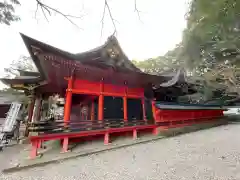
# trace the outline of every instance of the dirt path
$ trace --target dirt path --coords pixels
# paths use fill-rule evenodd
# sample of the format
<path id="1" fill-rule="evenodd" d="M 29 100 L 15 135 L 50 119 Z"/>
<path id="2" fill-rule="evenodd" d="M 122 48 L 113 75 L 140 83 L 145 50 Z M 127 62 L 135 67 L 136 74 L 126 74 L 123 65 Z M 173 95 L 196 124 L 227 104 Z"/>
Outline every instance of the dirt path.
<path id="1" fill-rule="evenodd" d="M 231 124 L 228 125 L 200 131 L 171 138 L 164 139 L 149 143 L 137 145 L 117 150 L 79 158 L 63 162 L 59 164 L 54 164 L 39 168 L 30 169 L 28 170 L 6 175 L 0 175 L 0 179 L 35 179 L 33 180 L 39 179 L 60 180 L 64 179 L 99 180 L 119 180 L 123 180 L 127 179 L 132 180 L 136 179 L 137 180 L 162 180 L 160 179 L 169 180 L 187 180 L 196 179 L 206 180 L 211 179 L 221 180 L 240 179 L 240 124 Z"/>

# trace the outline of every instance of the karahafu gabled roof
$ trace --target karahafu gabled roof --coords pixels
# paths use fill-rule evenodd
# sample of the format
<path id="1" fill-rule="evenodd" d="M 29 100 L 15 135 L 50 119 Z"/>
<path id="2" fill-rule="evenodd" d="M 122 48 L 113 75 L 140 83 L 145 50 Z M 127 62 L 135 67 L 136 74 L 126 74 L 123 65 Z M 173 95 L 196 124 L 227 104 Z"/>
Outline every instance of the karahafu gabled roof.
<path id="1" fill-rule="evenodd" d="M 88 51 L 74 54 L 57 48 L 22 34 L 21 35 L 24 42 L 39 72 L 31 72 L 20 70 L 20 76 L 13 79 L 2 79 L 3 82 L 10 85 L 14 88 L 23 89 L 27 88 L 28 89 L 37 88 L 36 90 L 40 92 L 46 92 L 53 93 L 65 92 L 68 83 L 63 79 L 72 75 L 77 79 L 83 79 L 95 82 L 104 81 L 104 83 L 133 86 L 131 87 L 142 87 L 146 88 L 146 86 L 155 87 L 155 92 L 164 87 L 166 88 L 177 85 L 176 84 L 185 82 L 185 76 L 182 70 L 175 72 L 166 73 L 158 75 L 152 75 L 144 73 L 139 69 L 130 61 L 121 48 L 118 41 L 115 36 L 110 36 L 104 44 L 98 47 Z M 176 88 L 181 90 L 181 87 Z"/>
<path id="2" fill-rule="evenodd" d="M 84 64 L 105 68 L 112 68 L 124 71 L 132 71 L 141 72 L 128 58 L 125 54 L 120 46 L 118 41 L 116 37 L 114 36 L 110 36 L 104 44 L 98 47 L 88 51 L 74 54 L 57 48 L 37 40 L 29 37 L 23 34 L 21 34 L 21 35 L 26 46 L 34 61 L 35 57 L 34 56 L 34 51 L 43 51 L 47 53 L 52 53 L 60 56 L 70 60 L 75 60 L 80 62 Z"/>

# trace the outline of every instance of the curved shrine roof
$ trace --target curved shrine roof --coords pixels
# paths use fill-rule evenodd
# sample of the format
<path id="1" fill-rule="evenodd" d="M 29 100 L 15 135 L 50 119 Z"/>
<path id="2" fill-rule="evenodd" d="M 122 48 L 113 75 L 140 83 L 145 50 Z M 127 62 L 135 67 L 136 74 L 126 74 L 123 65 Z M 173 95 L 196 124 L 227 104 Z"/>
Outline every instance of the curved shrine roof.
<path id="1" fill-rule="evenodd" d="M 19 71 L 21 78 L 11 79 L 3 79 L 1 80 L 7 84 L 17 84 L 21 83 L 34 84 L 45 81 L 46 83 L 41 87 L 37 87 L 43 90 L 48 88 L 52 89 L 61 88 L 66 88 L 67 84 L 64 78 L 74 75 L 76 78 L 94 81 L 101 81 L 103 78 L 105 83 L 117 84 L 122 85 L 127 84 L 131 86 L 143 87 L 150 84 L 154 85 L 156 87 L 165 87 L 172 86 L 179 81 L 184 81 L 185 76 L 182 76 L 182 70 L 175 73 L 167 73 L 157 76 L 144 73 L 131 62 L 124 53 L 119 44 L 115 36 L 110 36 L 106 42 L 103 45 L 86 52 L 74 54 L 62 50 L 29 37 L 21 33 L 24 42 L 39 72 Z"/>
<path id="2" fill-rule="evenodd" d="M 29 37 L 23 34 L 21 34 L 23 40 L 32 57 L 33 49 L 35 49 L 35 51 L 39 50 L 46 53 L 51 53 L 55 55 L 57 55 L 64 58 L 68 60 L 74 60 L 88 65 L 105 68 L 113 67 L 117 69 L 123 70 L 127 70 L 132 71 L 141 72 L 128 58 L 123 51 L 120 46 L 118 41 L 115 36 L 110 36 L 104 44 L 98 47 L 88 51 L 74 54 L 57 48 L 37 40 Z M 34 59 L 36 58 L 31 57 Z"/>

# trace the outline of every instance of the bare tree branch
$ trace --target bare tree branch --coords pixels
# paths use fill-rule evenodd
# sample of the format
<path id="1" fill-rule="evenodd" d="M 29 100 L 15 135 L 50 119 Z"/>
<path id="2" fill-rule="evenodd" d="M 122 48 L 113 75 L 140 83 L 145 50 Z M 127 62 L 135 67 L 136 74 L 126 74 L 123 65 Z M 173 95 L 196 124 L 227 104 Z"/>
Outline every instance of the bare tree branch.
<path id="1" fill-rule="evenodd" d="M 113 33 L 114 35 L 117 31 L 115 23 L 115 19 L 113 18 L 112 13 L 107 0 L 105 0 L 105 4 L 104 9 L 106 7 L 108 11 L 110 17 L 113 25 L 114 27 L 114 33 Z"/>
<path id="2" fill-rule="evenodd" d="M 141 18 L 140 17 L 140 12 L 137 7 L 137 0 L 134 0 L 134 11 L 137 12 L 138 17 L 140 22 L 142 22 Z"/>
<path id="3" fill-rule="evenodd" d="M 36 18 L 37 13 L 39 5 L 37 2 L 37 6 L 35 12 L 35 20 Z"/>
<path id="4" fill-rule="evenodd" d="M 107 0 L 104 0 L 104 4 L 102 17 L 101 22 L 101 37 L 102 39 L 104 25 L 104 21 L 106 13 L 106 8 L 108 12 L 113 25 L 114 29 L 113 35 L 116 34 L 117 30 L 116 28 L 115 21 L 117 22 L 113 17 L 111 10 L 111 8 L 110 8 Z"/>
<path id="5" fill-rule="evenodd" d="M 51 11 L 55 12 L 59 14 L 69 21 L 72 24 L 79 28 L 70 18 L 80 18 L 80 19 L 84 16 L 75 16 L 67 14 L 65 14 L 58 10 L 43 3 L 40 0 L 36 0 L 37 4 L 37 8 L 35 14 L 35 16 L 38 10 L 38 6 L 40 6 L 44 15 L 46 19 L 47 20 L 48 20 L 45 12 L 46 10 L 48 13 L 50 17 L 51 15 Z"/>
<path id="6" fill-rule="evenodd" d="M 41 9 L 44 16 L 47 21 L 49 22 L 44 10 L 44 9 L 41 5 Z"/>
<path id="7" fill-rule="evenodd" d="M 106 3 L 104 3 L 103 16 L 102 14 L 101 25 L 101 37 L 102 39 L 104 25 L 104 21 L 106 9 Z"/>

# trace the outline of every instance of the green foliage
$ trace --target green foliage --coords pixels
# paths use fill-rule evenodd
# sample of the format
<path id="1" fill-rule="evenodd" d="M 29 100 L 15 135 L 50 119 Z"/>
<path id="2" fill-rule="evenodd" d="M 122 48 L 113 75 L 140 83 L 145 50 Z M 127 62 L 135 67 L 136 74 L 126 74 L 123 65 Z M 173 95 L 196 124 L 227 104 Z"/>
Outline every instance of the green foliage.
<path id="1" fill-rule="evenodd" d="M 155 58 L 151 58 L 146 60 L 140 61 L 133 60 L 132 62 L 145 73 L 153 74 L 155 75 L 160 74 L 167 71 L 176 71 L 182 64 L 183 63 L 179 58 L 181 55 L 181 50 L 182 46 L 181 45 L 177 45 L 175 49 L 167 52 L 164 56 L 160 56 Z"/>
<path id="2" fill-rule="evenodd" d="M 240 47 L 240 20 L 239 22 L 240 14 L 240 1 L 236 0 L 211 0 L 213 1 L 205 0 L 192 0 L 189 12 L 187 18 L 187 28 L 184 32 L 183 41 L 185 53 L 188 57 L 189 62 L 194 62 L 198 61 L 200 64 L 203 60 L 212 62 L 213 61 L 223 61 L 228 58 L 221 58 L 223 50 L 230 49 L 236 52 Z"/>
<path id="3" fill-rule="evenodd" d="M 185 67 L 187 70 L 192 72 L 191 81 L 196 83 L 200 83 L 203 87 L 198 89 L 200 96 L 197 97 L 205 102 L 207 102 L 215 98 L 220 102 L 224 102 L 226 98 L 225 97 L 229 98 L 230 93 L 234 97 L 240 95 L 240 50 L 240 0 L 192 0 L 190 6 L 189 11 L 186 17 L 187 19 L 187 28 L 184 30 L 182 42 L 174 49 L 165 54 L 164 56 L 138 62 L 135 64 L 145 72 L 149 73 L 158 74 L 166 70 L 173 70 L 178 67 Z"/>
<path id="4" fill-rule="evenodd" d="M 182 56 L 185 57 L 186 64 L 188 64 L 192 69 L 195 75 L 202 76 L 204 80 L 203 84 L 205 88 L 203 92 L 209 99 L 213 98 L 214 91 L 220 90 L 225 91 L 225 95 L 234 93 L 240 95 L 239 86 L 239 63 L 240 33 L 240 1 L 236 0 L 192 0 L 187 18 L 187 27 L 183 34 L 183 38 L 182 42 L 183 46 Z"/>
<path id="5" fill-rule="evenodd" d="M 14 6 L 19 5 L 20 5 L 20 2 L 17 0 L 6 0 L 2 2 L 0 2 L 0 23 L 8 25 L 10 25 L 12 22 L 20 20 L 20 18 L 19 17 L 15 15 L 15 10 Z"/>

